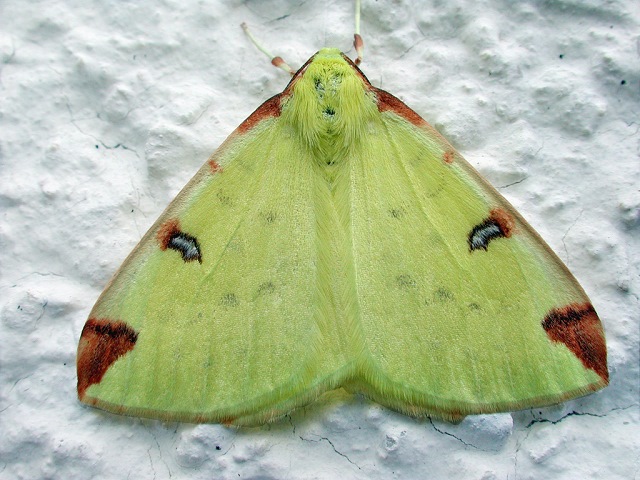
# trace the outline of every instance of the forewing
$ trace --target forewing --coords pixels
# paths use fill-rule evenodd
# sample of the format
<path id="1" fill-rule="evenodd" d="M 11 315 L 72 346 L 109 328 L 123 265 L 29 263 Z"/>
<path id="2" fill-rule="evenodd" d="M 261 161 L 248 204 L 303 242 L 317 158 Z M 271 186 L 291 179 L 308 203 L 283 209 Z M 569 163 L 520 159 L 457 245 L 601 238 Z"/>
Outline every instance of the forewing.
<path id="1" fill-rule="evenodd" d="M 314 165 L 282 126 L 278 117 L 254 114 L 217 152 L 171 204 L 120 269 L 95 306 L 84 329 L 78 351 L 78 392 L 82 401 L 114 412 L 187 421 L 263 422 L 310 400 L 326 389 L 331 377 L 343 361 L 330 306 L 323 306 L 325 299 L 318 290 L 318 239 L 316 235 L 317 212 L 326 196 L 326 187 L 315 180 Z"/>
<path id="2" fill-rule="evenodd" d="M 412 111 L 385 92 L 378 92 L 382 119 L 351 161 L 351 222 L 357 293 L 364 345 L 358 388 L 385 405 L 416 415 L 435 414 L 454 419 L 466 414 L 509 410 L 553 403 L 601 388 L 608 382 L 605 345 L 600 321 L 580 286 L 552 251 L 502 197 L 477 174 L 446 141 Z"/>

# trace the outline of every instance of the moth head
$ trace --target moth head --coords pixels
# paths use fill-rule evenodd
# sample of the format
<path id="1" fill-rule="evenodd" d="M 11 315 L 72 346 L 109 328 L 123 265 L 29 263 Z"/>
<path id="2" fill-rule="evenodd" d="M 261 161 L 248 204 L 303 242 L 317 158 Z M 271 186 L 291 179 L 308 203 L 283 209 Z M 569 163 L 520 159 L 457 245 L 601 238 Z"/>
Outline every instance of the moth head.
<path id="1" fill-rule="evenodd" d="M 314 151 L 319 150 L 333 155 L 338 151 L 353 148 L 365 137 L 367 125 L 376 118 L 377 108 L 375 97 L 371 92 L 371 85 L 353 63 L 345 59 L 344 55 L 338 49 L 322 49 L 295 76 L 287 90 L 282 106 L 282 117 L 298 134 L 306 145 Z"/>

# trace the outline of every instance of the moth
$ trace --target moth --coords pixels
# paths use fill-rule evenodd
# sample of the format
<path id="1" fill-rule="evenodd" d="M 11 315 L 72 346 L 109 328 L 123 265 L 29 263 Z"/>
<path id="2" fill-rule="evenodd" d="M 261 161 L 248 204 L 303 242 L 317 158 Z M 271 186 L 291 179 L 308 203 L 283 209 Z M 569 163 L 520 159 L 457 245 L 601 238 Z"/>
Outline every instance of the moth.
<path id="1" fill-rule="evenodd" d="M 255 425 L 273 420 L 339 387 L 411 416 L 434 416 L 458 422 L 464 415 L 515 410 L 556 403 L 601 389 L 609 383 L 604 328 L 587 296 L 568 269 L 512 206 L 428 123 L 392 94 L 372 86 L 357 65 L 337 49 L 325 48 L 314 55 L 294 74 L 284 91 L 266 101 L 226 139 L 148 231 L 101 294 L 82 331 L 77 354 L 78 393 L 80 401 L 115 413 L 189 422 L 216 422 Z"/>

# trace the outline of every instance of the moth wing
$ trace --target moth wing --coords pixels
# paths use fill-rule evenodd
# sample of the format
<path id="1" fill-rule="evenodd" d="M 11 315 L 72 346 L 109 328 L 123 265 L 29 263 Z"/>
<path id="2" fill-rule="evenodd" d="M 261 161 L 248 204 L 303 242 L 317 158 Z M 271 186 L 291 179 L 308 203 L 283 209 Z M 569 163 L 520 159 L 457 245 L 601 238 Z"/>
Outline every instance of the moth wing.
<path id="1" fill-rule="evenodd" d="M 319 287 L 318 251 L 323 249 L 314 234 L 318 212 L 327 197 L 326 187 L 316 181 L 314 167 L 273 113 L 277 108 L 278 96 L 259 108 L 218 150 L 164 212 L 122 266 L 96 304 L 82 332 L 78 352 L 78 394 L 83 402 L 118 413 L 182 421 L 264 422 L 314 398 L 328 386 L 344 358 L 330 303 Z"/>
<path id="2" fill-rule="evenodd" d="M 375 89 L 382 119 L 351 161 L 350 184 L 353 248 L 359 313 L 364 344 L 359 379 L 352 388 L 365 392 L 378 402 L 412 415 L 436 414 L 453 420 L 468 414 L 511 410 L 554 403 L 602 388 L 608 383 L 604 337 L 601 324 L 584 291 L 558 258 L 510 204 L 473 169 L 433 128 L 391 94 Z"/>

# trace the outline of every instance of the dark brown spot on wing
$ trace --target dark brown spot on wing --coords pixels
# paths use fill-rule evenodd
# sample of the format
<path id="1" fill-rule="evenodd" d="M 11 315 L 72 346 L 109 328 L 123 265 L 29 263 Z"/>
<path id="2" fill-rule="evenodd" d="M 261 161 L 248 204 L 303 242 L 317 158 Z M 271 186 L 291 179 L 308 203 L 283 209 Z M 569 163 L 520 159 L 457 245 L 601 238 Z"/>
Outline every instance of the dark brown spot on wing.
<path id="1" fill-rule="evenodd" d="M 222 168 L 215 160 L 210 160 L 208 163 L 213 174 L 220 173 L 221 173 L 223 169 Z"/>
<path id="2" fill-rule="evenodd" d="M 88 387 L 101 381 L 108 368 L 120 357 L 133 349 L 136 343 L 138 334 L 124 322 L 105 319 L 89 318 L 84 327 L 79 342 L 77 358 L 78 396 L 82 401 Z"/>
<path id="3" fill-rule="evenodd" d="M 176 219 L 171 219 L 166 222 L 162 224 L 157 233 L 156 236 L 162 250 L 166 250 L 168 248 L 171 237 L 176 234 L 180 232 L 180 222 Z"/>
<path id="4" fill-rule="evenodd" d="M 565 344 L 586 367 L 594 371 L 602 378 L 606 384 L 610 380 L 607 365 L 607 356 L 605 339 L 601 323 L 592 305 L 588 303 L 582 304 L 571 304 L 564 307 L 553 309 L 545 316 L 542 326 L 551 340 Z"/>
<path id="5" fill-rule="evenodd" d="M 490 211 L 490 215 L 479 224 L 474 226 L 468 236 L 468 241 L 470 252 L 480 249 L 487 250 L 490 241 L 499 238 L 510 238 L 515 230 L 515 220 L 507 211 L 501 208 L 496 208 Z"/>
<path id="6" fill-rule="evenodd" d="M 197 238 L 181 230 L 180 224 L 177 219 L 171 219 L 160 226 L 156 236 L 162 250 L 171 249 L 179 252 L 186 263 L 195 260 L 202 264 L 202 259 L 200 247 Z"/>
<path id="7" fill-rule="evenodd" d="M 454 159 L 454 155 L 455 155 L 453 150 L 447 150 L 443 155 L 443 161 L 448 164 L 449 164 L 453 163 Z"/>

